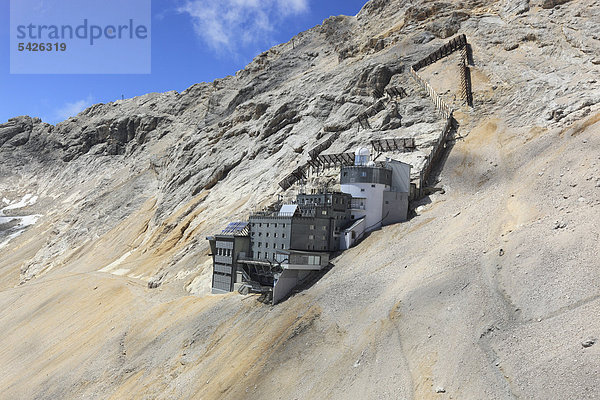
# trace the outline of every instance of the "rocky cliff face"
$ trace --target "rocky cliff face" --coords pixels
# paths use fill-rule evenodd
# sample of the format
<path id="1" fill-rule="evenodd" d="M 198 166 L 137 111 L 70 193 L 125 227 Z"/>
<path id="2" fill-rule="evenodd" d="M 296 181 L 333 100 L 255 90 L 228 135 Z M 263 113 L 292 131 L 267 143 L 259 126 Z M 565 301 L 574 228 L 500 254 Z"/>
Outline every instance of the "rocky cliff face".
<path id="1" fill-rule="evenodd" d="M 182 398 L 435 398 L 593 398 L 598 382 L 598 345 L 580 345 L 599 337 L 597 213 L 599 167 L 595 146 L 600 122 L 600 2 L 594 1 L 407 2 L 370 0 L 356 17 L 334 17 L 259 56 L 237 75 L 193 86 L 183 92 L 155 94 L 94 106 L 54 127 L 31 117 L 18 117 L 0 126 L 0 293 L 2 337 L 0 386 L 9 398 Z M 411 221 L 374 233 L 359 246 L 333 260 L 335 266 L 319 282 L 272 309 L 248 297 L 208 295 L 210 267 L 204 236 L 271 203 L 282 192 L 276 183 L 308 159 L 309 150 L 332 135 L 338 136 L 326 153 L 346 152 L 374 138 L 415 137 L 417 151 L 394 156 L 413 165 L 418 173 L 444 125 L 427 96 L 410 77 L 409 67 L 457 33 L 464 33 L 472 45 L 475 65 L 472 69 L 474 108 L 465 107 L 460 100 L 457 59 L 450 57 L 419 71 L 454 108 L 459 127 L 435 184 L 446 192 L 425 198 Z M 360 129 L 354 119 L 374 104 L 373 92 L 393 86 L 404 87 L 410 95 L 369 118 L 371 129 Z"/>

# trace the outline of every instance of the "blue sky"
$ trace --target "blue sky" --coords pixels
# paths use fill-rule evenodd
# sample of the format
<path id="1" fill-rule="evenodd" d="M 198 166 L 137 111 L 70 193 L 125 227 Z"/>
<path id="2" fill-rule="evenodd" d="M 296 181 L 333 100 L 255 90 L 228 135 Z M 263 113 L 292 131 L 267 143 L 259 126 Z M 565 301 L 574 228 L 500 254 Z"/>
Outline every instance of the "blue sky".
<path id="1" fill-rule="evenodd" d="M 152 74 L 139 75 L 11 75 L 9 57 L 9 24 L 10 0 L 0 0 L 0 51 L 2 55 L 0 68 L 0 123 L 6 122 L 9 118 L 20 115 L 28 115 L 41 118 L 46 122 L 55 124 L 93 104 L 110 102 L 124 97 L 128 98 L 151 92 L 181 91 L 198 82 L 209 81 L 232 74 L 242 68 L 258 54 L 278 43 L 286 42 L 297 33 L 315 26 L 331 15 L 355 15 L 367 0 L 152 0 Z"/>

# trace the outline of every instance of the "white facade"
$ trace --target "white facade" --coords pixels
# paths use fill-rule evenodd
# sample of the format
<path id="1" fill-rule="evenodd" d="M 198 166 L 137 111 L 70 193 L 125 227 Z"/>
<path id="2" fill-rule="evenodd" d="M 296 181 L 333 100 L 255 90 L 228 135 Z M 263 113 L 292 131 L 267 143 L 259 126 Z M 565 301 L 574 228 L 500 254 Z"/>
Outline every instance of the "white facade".
<path id="1" fill-rule="evenodd" d="M 381 228 L 384 191 L 388 190 L 389 186 L 381 184 L 361 183 L 353 183 L 351 184 L 343 184 L 340 186 L 341 192 L 352 195 L 353 199 L 353 204 L 355 204 L 354 198 L 364 199 L 364 204 L 362 207 L 359 203 L 357 208 L 351 208 L 351 214 L 354 218 L 352 219 L 356 220 L 364 216 L 365 218 L 365 229 L 370 230 Z"/>
<path id="2" fill-rule="evenodd" d="M 352 202 L 351 211 L 352 219 L 357 221 L 364 217 L 363 222 L 357 225 L 355 229 L 343 233 L 341 240 L 341 246 L 348 248 L 354 242 L 345 236 L 354 234 L 356 237 L 357 231 L 368 232 L 377 229 L 382 226 L 407 220 L 408 204 L 408 198 L 410 190 L 410 165 L 395 160 L 387 159 L 384 166 L 377 166 L 370 158 L 369 149 L 362 147 L 355 150 L 355 165 L 350 167 L 343 167 L 341 172 L 340 183 L 341 192 L 352 195 Z"/>

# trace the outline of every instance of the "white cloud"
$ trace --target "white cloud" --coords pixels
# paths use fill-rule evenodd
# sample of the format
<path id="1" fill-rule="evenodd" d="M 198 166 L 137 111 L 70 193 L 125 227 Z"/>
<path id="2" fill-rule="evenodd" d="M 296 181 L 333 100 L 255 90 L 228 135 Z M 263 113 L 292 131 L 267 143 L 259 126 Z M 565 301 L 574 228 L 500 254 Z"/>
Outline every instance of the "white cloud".
<path id="1" fill-rule="evenodd" d="M 92 105 L 93 101 L 91 96 L 89 96 L 85 99 L 80 100 L 73 102 L 67 103 L 56 111 L 54 117 L 57 122 L 63 121 L 71 117 L 76 115 L 85 109 Z"/>
<path id="2" fill-rule="evenodd" d="M 189 15 L 192 19 L 196 33 L 212 50 L 218 53 L 232 53 L 237 55 L 242 49 L 252 46 L 269 44 L 273 42 L 272 36 L 278 26 L 287 18 L 302 14 L 309 10 L 308 0 L 186 0 L 184 4 L 178 11 Z"/>

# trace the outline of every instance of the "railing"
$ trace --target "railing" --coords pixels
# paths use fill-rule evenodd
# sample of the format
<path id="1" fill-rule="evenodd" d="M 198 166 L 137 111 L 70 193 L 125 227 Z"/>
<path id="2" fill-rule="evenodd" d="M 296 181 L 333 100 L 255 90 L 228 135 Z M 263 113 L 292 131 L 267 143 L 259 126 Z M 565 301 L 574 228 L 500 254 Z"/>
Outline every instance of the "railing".
<path id="1" fill-rule="evenodd" d="M 315 147 L 309 151 L 309 155 L 311 159 L 315 159 L 321 152 L 329 148 L 335 141 L 339 137 L 340 133 L 341 132 L 335 132 L 326 140 Z"/>
<path id="2" fill-rule="evenodd" d="M 411 74 L 418 84 L 423 87 L 435 105 L 440 114 L 445 118 L 449 118 L 452 114 L 453 110 L 443 99 L 431 86 L 431 85 L 422 78 L 419 75 L 415 70 L 411 68 L 410 70 Z"/>
<path id="3" fill-rule="evenodd" d="M 433 169 L 435 163 L 439 157 L 444 145 L 448 138 L 448 136 L 452 129 L 454 123 L 454 119 L 451 114 L 447 120 L 441 135 L 438 139 L 434 144 L 431 153 L 427 157 L 425 164 L 421 172 L 421 179 L 420 190 L 424 185 L 424 184 L 428 179 L 430 174 Z"/>
<path id="4" fill-rule="evenodd" d="M 250 217 L 254 219 L 255 218 L 283 219 L 289 219 L 289 218 L 294 216 L 296 214 L 292 213 L 282 213 L 282 215 L 281 216 L 279 212 L 266 212 L 260 211 L 262 212 L 257 212 L 253 213 Z"/>
<path id="5" fill-rule="evenodd" d="M 454 38 L 444 45 L 424 58 L 419 61 L 411 67 L 412 70 L 417 71 L 423 68 L 436 62 L 441 59 L 450 55 L 456 51 L 467 47 L 468 46 L 466 35 L 462 34 Z"/>
<path id="6" fill-rule="evenodd" d="M 437 161 L 452 129 L 454 125 L 453 110 L 445 101 L 431 86 L 431 85 L 420 76 L 417 71 L 443 58 L 448 56 L 458 50 L 461 50 L 462 62 L 460 66 L 461 74 L 461 88 L 462 94 L 467 104 L 472 106 L 472 97 L 470 83 L 470 75 L 466 64 L 471 62 L 472 56 L 468 54 L 470 49 L 466 37 L 463 33 L 450 41 L 415 64 L 410 69 L 410 73 L 419 85 L 423 87 L 435 105 L 439 113 L 446 119 L 446 123 L 440 136 L 434 144 L 431 152 L 427 157 L 423 168 L 420 172 L 418 192 L 421 192 L 426 181 L 427 181 L 436 161 Z"/>

